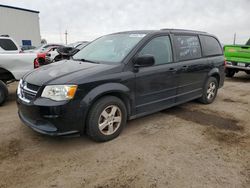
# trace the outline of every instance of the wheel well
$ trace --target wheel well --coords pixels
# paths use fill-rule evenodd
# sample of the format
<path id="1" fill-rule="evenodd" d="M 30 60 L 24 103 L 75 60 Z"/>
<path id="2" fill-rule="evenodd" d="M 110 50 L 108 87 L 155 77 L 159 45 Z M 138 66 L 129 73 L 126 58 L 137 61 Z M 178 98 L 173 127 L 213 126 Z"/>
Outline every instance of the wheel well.
<path id="1" fill-rule="evenodd" d="M 219 86 L 220 82 L 220 76 L 219 75 L 215 73 L 216 74 L 212 74 L 211 77 L 217 78 L 216 79 L 218 83 Z"/>
<path id="2" fill-rule="evenodd" d="M 130 101 L 127 95 L 124 94 L 120 92 L 108 92 L 110 93 L 105 93 L 95 98 L 91 104 L 91 105 L 95 103 L 98 100 L 106 96 L 114 96 L 120 99 L 125 104 L 127 111 L 127 116 L 129 117 L 131 113 L 131 106 Z"/>
<path id="3" fill-rule="evenodd" d="M 91 102 L 90 107 L 87 111 L 86 113 L 86 117 L 89 117 L 88 116 L 89 112 L 92 105 L 98 100 L 106 96 L 114 96 L 118 98 L 123 101 L 127 110 L 127 113 L 128 119 L 131 113 L 131 107 L 129 98 L 124 94 L 120 92 L 108 92 L 110 93 L 105 93 L 97 97 Z M 86 130 L 86 125 L 85 127 L 87 120 L 87 118 L 86 118 L 84 124 L 84 128 L 83 132 L 87 131 Z"/>
<path id="4" fill-rule="evenodd" d="M 15 80 L 15 78 L 12 73 L 7 70 L 3 68 L 0 68 L 0 81 L 1 79 L 4 83 L 5 82 L 12 80 Z"/>

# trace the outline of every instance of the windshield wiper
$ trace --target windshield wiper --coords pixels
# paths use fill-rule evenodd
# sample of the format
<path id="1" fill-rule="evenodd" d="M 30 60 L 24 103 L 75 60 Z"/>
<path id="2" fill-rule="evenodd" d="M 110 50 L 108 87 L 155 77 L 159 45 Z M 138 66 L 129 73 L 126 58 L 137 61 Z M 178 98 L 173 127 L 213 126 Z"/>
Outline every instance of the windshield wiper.
<path id="1" fill-rule="evenodd" d="M 79 61 L 92 63 L 99 64 L 101 63 L 95 61 L 84 59 L 74 59 L 72 60 Z"/>

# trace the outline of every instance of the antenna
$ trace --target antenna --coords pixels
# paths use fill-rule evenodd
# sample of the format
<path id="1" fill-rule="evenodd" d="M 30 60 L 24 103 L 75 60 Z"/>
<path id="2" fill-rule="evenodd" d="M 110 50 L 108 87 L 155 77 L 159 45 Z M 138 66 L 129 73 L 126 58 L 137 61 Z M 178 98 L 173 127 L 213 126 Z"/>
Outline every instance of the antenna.
<path id="1" fill-rule="evenodd" d="M 68 40 L 67 42 L 68 38 L 68 33 L 66 29 L 65 34 L 65 42 L 67 46 Z"/>
<path id="2" fill-rule="evenodd" d="M 234 33 L 234 40 L 233 44 L 235 45 L 236 41 L 236 33 Z"/>

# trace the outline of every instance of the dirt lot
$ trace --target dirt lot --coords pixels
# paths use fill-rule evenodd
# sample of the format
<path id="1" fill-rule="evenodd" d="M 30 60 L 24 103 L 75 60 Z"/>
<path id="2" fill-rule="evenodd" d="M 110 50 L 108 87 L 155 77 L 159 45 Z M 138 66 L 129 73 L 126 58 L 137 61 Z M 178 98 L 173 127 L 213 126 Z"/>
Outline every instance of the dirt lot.
<path id="1" fill-rule="evenodd" d="M 173 108 L 139 119 L 130 121 L 120 137 L 107 143 L 95 143 L 84 137 L 52 138 L 38 134 L 23 125 L 18 119 L 15 101 L 15 85 L 10 86 L 11 94 L 10 99 L 5 106 L 0 108 L 0 187 L 102 187 L 106 188 L 125 187 L 225 187 L 250 187 L 250 76 L 243 74 L 235 78 L 226 80 L 224 88 L 220 90 L 217 100 L 212 105 L 203 105 L 196 102 L 192 102 Z"/>

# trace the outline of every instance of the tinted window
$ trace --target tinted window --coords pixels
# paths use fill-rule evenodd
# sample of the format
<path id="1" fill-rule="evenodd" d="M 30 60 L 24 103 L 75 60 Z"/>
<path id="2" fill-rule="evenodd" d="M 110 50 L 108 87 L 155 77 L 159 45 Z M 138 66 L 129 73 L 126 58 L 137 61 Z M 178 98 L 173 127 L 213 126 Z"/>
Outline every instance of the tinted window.
<path id="1" fill-rule="evenodd" d="M 201 49 L 199 39 L 197 36 L 174 36 L 175 44 L 176 48 L 177 58 L 179 60 L 187 60 L 199 58 L 201 57 Z"/>
<path id="2" fill-rule="evenodd" d="M 0 47 L 5 50 L 11 51 L 18 50 L 16 46 L 13 42 L 12 40 L 8 39 L 0 39 Z"/>
<path id="3" fill-rule="evenodd" d="M 201 42 L 203 51 L 203 55 L 206 56 L 220 55 L 223 54 L 222 49 L 218 41 L 214 37 L 208 36 L 201 36 L 200 39 L 201 37 Z"/>
<path id="4" fill-rule="evenodd" d="M 153 55 L 155 59 L 155 64 L 162 64 L 172 62 L 172 52 L 170 40 L 168 36 L 163 36 L 152 39 L 139 53 L 139 56 L 146 55 Z"/>

